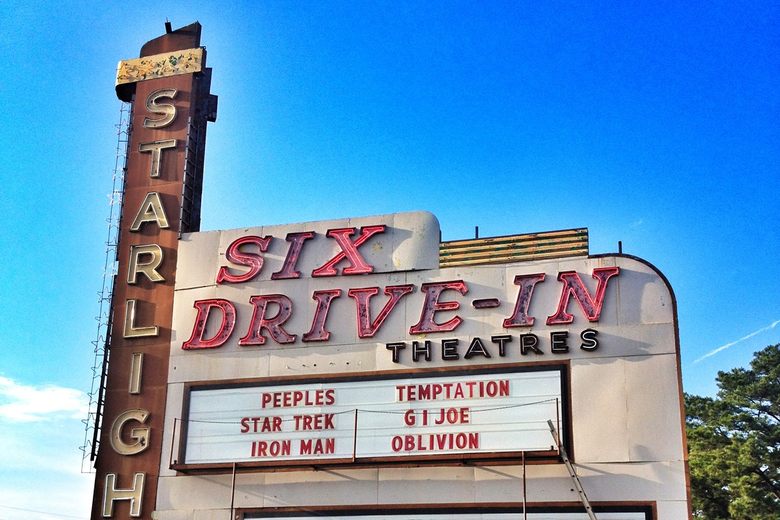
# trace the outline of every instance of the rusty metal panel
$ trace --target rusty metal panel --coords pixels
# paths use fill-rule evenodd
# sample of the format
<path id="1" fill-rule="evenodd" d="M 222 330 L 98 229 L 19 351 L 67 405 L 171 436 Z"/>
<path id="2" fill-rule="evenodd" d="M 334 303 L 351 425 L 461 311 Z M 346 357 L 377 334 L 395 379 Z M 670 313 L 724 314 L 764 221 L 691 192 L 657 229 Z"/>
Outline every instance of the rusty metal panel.
<path id="1" fill-rule="evenodd" d="M 440 246 L 440 267 L 446 267 L 487 264 L 497 264 L 533 260 L 558 258 L 576 256 L 587 256 L 589 253 L 588 228 L 576 228 L 567 230 L 476 239 L 442 242 Z"/>

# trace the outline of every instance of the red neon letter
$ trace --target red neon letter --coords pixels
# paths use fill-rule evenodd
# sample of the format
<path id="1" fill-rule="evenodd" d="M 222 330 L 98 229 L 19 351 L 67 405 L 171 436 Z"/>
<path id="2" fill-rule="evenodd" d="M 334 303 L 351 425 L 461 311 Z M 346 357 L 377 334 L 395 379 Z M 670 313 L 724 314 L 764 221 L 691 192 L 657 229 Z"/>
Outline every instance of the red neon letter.
<path id="1" fill-rule="evenodd" d="M 414 285 L 408 284 L 409 285 L 387 286 L 384 291 L 390 298 L 375 319 L 371 321 L 370 302 L 371 297 L 379 292 L 379 287 L 359 288 L 353 288 L 348 291 L 348 295 L 356 300 L 357 323 L 358 337 L 363 338 L 373 337 L 382 325 L 389 314 L 404 295 L 411 293 L 414 289 Z"/>
<path id="2" fill-rule="evenodd" d="M 598 281 L 595 298 L 591 296 L 576 271 L 559 272 L 558 280 L 564 283 L 557 312 L 547 318 L 547 325 L 566 324 L 572 323 L 574 319 L 573 315 L 565 312 L 572 295 L 589 321 L 594 322 L 599 320 L 607 284 L 610 278 L 619 274 L 619 267 L 594 268 L 592 277 Z"/>
<path id="3" fill-rule="evenodd" d="M 182 350 L 197 349 L 216 348 L 222 346 L 230 336 L 234 328 L 236 317 L 236 311 L 234 306 L 230 301 L 222 299 L 210 299 L 208 300 L 199 300 L 194 302 L 194 307 L 198 312 L 193 330 L 190 339 L 182 345 Z M 206 332 L 206 326 L 211 310 L 215 308 L 220 309 L 222 314 L 222 320 L 217 332 L 212 335 L 210 339 L 204 339 Z"/>
<path id="4" fill-rule="evenodd" d="M 292 315 L 292 302 L 286 295 L 272 295 L 252 296 L 249 301 L 255 306 L 247 334 L 237 342 L 240 346 L 257 345 L 265 344 L 266 339 L 261 330 L 266 329 L 276 343 L 283 344 L 295 342 L 296 335 L 290 335 L 281 327 Z M 267 318 L 266 313 L 268 303 L 278 304 L 278 311 L 275 316 Z"/>
<path id="5" fill-rule="evenodd" d="M 316 341 L 328 341 L 331 332 L 325 329 L 325 324 L 330 305 L 333 299 L 341 296 L 341 289 L 331 289 L 329 290 L 315 291 L 311 297 L 317 302 L 317 306 L 310 330 L 302 336 L 303 342 Z"/>
<path id="6" fill-rule="evenodd" d="M 251 267 L 246 273 L 237 275 L 231 274 L 226 266 L 220 267 L 216 280 L 217 285 L 224 282 L 239 283 L 248 281 L 255 277 L 261 271 L 263 264 L 263 256 L 259 254 L 247 252 L 241 252 L 239 248 L 245 244 L 256 244 L 261 253 L 266 251 L 272 237 L 268 236 L 262 238 L 255 236 L 245 236 L 236 240 L 229 245 L 226 252 L 226 259 L 232 263 Z"/>
<path id="7" fill-rule="evenodd" d="M 514 310 L 512 315 L 504 320 L 503 327 L 507 328 L 518 327 L 526 327 L 534 325 L 535 317 L 528 316 L 528 312 L 535 285 L 545 280 L 545 273 L 538 273 L 529 275 L 517 275 L 514 279 L 514 284 L 520 286 Z"/>
<path id="8" fill-rule="evenodd" d="M 373 272 L 373 266 L 369 265 L 358 251 L 357 248 L 375 234 L 384 232 L 386 229 L 386 225 L 377 225 L 375 226 L 368 226 L 361 228 L 360 236 L 353 242 L 349 238 L 356 232 L 356 228 L 348 228 L 332 229 L 327 231 L 326 236 L 336 239 L 342 251 L 325 264 L 312 272 L 312 277 L 331 276 L 335 276 L 339 274 L 335 266 L 345 258 L 350 262 L 351 266 L 343 269 L 343 275 L 360 274 L 367 274 Z"/>
<path id="9" fill-rule="evenodd" d="M 424 303 L 419 322 L 410 328 L 410 334 L 421 334 L 425 333 L 451 331 L 458 327 L 463 320 L 457 315 L 443 324 L 439 324 L 434 321 L 435 313 L 439 311 L 459 310 L 460 303 L 455 301 L 444 302 L 440 302 L 439 298 L 442 292 L 449 289 L 459 291 L 463 296 L 468 292 L 468 288 L 465 282 L 458 280 L 459 281 L 428 283 L 422 284 L 421 289 L 427 295 Z"/>
<path id="10" fill-rule="evenodd" d="M 271 279 L 275 280 L 280 279 L 295 279 L 300 278 L 301 273 L 295 269 L 303 246 L 304 241 L 314 237 L 314 231 L 305 231 L 307 232 L 288 233 L 285 240 L 290 243 L 284 263 L 281 269 L 271 275 Z"/>

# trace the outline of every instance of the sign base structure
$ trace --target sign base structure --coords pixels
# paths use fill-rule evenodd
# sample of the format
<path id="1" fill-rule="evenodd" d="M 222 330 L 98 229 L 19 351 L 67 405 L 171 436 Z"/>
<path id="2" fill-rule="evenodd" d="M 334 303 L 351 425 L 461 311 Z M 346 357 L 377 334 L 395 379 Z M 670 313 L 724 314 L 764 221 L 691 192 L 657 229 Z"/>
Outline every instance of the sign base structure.
<path id="1" fill-rule="evenodd" d="M 590 255 L 584 229 L 441 243 L 437 217 L 423 211 L 295 224 L 201 232 L 185 221 L 187 198 L 155 197 L 150 187 L 138 201 L 126 229 L 143 229 L 143 239 L 127 239 L 117 284 L 130 287 L 115 302 L 114 328 L 125 325 L 121 343 L 112 346 L 101 451 L 100 468 L 119 470 L 98 473 L 99 518 L 153 517 L 158 520 L 287 518 L 416 519 L 674 520 L 691 518 L 675 297 L 665 277 L 649 262 L 623 254 Z M 141 88 L 136 88 L 136 116 L 163 123 L 183 110 L 185 101 L 163 84 Z M 205 56 L 189 46 L 176 61 L 182 71 L 177 77 L 197 75 Z M 156 127 L 144 174 L 155 174 L 155 149 L 166 158 L 169 136 Z M 130 63 L 121 77 L 144 76 L 166 81 L 140 63 Z M 179 168 L 187 194 L 184 166 L 157 161 L 162 176 Z M 173 231 L 175 241 L 157 250 L 155 239 Z M 132 464 L 151 452 L 155 467 Z M 115 351 L 126 354 L 126 359 L 115 368 Z"/>
<path id="2" fill-rule="evenodd" d="M 569 505 L 549 506 L 526 506 L 525 510 L 520 506 L 503 505 L 499 506 L 478 507 L 470 506 L 463 507 L 437 506 L 422 508 L 388 509 L 378 508 L 368 514 L 363 514 L 359 511 L 351 510 L 342 511 L 326 509 L 321 513 L 297 514 L 280 508 L 274 512 L 256 513 L 242 511 L 236 517 L 244 519 L 271 518 L 284 518 L 288 520 L 307 520 L 314 517 L 327 520 L 384 520 L 446 520 L 450 519 L 467 520 L 588 520 L 588 515 L 579 511 L 581 507 Z M 649 520 L 655 518 L 651 507 L 638 505 L 624 505 L 620 506 L 605 506 L 597 509 L 598 520 Z"/>

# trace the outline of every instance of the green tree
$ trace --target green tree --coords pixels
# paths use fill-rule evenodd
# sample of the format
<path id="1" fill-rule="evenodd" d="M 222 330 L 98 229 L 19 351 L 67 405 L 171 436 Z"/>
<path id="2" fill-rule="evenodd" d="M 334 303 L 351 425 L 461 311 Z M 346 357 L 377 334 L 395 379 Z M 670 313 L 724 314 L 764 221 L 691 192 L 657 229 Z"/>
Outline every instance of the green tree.
<path id="1" fill-rule="evenodd" d="M 694 517 L 710 520 L 725 519 L 780 520 L 780 345 L 773 345 L 755 353 L 749 369 L 739 368 L 726 372 L 719 372 L 717 379 L 719 390 L 716 398 L 685 395 Z"/>

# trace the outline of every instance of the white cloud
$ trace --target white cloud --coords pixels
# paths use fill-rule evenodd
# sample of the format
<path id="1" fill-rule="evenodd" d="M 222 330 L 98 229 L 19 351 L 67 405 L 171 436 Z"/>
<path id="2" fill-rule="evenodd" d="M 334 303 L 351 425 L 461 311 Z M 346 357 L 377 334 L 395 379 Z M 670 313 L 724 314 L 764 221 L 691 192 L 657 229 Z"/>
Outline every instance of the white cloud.
<path id="1" fill-rule="evenodd" d="M 81 420 L 86 418 L 88 399 L 85 393 L 77 389 L 54 385 L 28 385 L 0 375 L 0 435 L 3 445 L 0 467 L 0 517 L 4 520 L 20 520 L 32 518 L 47 520 L 74 518 L 88 519 L 94 475 L 82 473 L 82 454 L 79 448 L 84 438 L 84 425 Z"/>
<path id="2" fill-rule="evenodd" d="M 780 322 L 780 320 L 776 320 L 767 326 L 752 332 L 736 340 L 723 345 L 714 349 L 693 361 L 694 365 L 729 348 L 762 333 L 775 328 Z"/>
<path id="3" fill-rule="evenodd" d="M 17 422 L 32 422 L 45 421 L 57 418 L 86 418 L 88 407 L 88 396 L 81 390 L 53 385 L 34 386 L 22 384 L 4 376 L 0 376 L 0 421 Z"/>
<path id="4" fill-rule="evenodd" d="M 36 475 L 37 479 L 34 483 L 25 482 L 26 486 L 18 484 L 9 480 L 0 491 L 0 517 L 4 520 L 52 520 L 75 519 L 89 520 L 90 516 L 91 494 L 94 480 L 92 475 L 85 474 L 65 477 L 56 474 Z"/>

